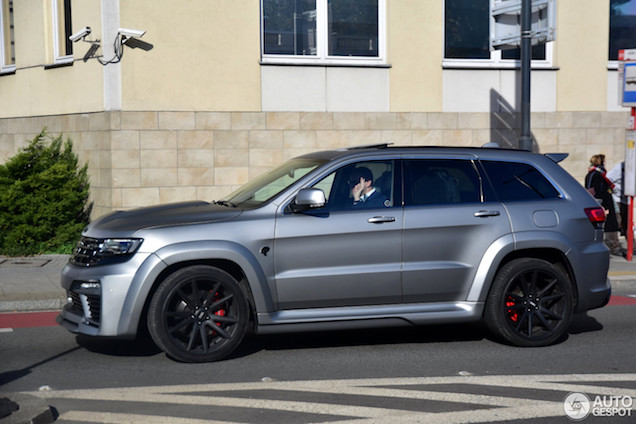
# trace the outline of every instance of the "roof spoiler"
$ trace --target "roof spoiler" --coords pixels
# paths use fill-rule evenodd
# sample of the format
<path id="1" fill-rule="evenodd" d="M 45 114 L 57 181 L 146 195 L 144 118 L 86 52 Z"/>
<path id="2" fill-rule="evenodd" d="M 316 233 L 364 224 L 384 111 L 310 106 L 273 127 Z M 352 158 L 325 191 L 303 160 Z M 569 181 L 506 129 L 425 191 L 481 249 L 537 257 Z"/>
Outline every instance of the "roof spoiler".
<path id="1" fill-rule="evenodd" d="M 545 156 L 549 158 L 555 162 L 558 163 L 562 161 L 568 157 L 569 155 L 569 153 L 546 153 Z"/>

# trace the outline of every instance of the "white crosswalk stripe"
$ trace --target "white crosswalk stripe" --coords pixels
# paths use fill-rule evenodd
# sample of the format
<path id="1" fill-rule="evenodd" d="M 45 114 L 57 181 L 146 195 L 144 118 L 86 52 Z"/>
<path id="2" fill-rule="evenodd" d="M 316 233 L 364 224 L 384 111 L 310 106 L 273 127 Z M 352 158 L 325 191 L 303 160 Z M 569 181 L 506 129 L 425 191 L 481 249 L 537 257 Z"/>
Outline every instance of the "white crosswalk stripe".
<path id="1" fill-rule="evenodd" d="M 578 392 L 599 395 L 636 397 L 636 374 L 568 374 L 564 375 L 473 376 L 302 381 L 266 381 L 251 383 L 208 384 L 50 391 L 30 393 L 51 400 L 59 399 L 104 402 L 134 402 L 151 405 L 194 405 L 266 411 L 280 411 L 299 414 L 298 422 L 302 422 L 302 413 L 323 416 L 322 423 L 332 420 L 341 424 L 458 423 L 502 422 L 538 418 L 565 417 L 563 406 L 564 393 Z M 58 420 L 64 421 L 106 423 L 182 423 L 186 424 L 213 423 L 226 424 L 234 421 L 213 421 L 192 417 L 163 417 L 138 411 L 134 413 L 73 410 L 62 412 Z M 413 401 L 444 403 L 444 411 L 413 410 Z M 542 390 L 540 398 L 524 398 L 522 392 Z M 368 399 L 385 400 L 381 403 L 392 407 L 368 406 Z M 447 391 L 455 387 L 469 387 L 468 390 Z M 411 408 L 400 408 L 401 403 L 410 402 Z M 474 394 L 491 391 L 498 395 Z M 446 385 L 446 390 L 435 391 L 441 385 Z M 325 396 L 339 401 L 325 402 Z M 281 400 L 281 393 L 290 398 Z M 356 405 L 356 400 L 367 400 Z M 505 395 L 508 388 L 511 396 Z"/>

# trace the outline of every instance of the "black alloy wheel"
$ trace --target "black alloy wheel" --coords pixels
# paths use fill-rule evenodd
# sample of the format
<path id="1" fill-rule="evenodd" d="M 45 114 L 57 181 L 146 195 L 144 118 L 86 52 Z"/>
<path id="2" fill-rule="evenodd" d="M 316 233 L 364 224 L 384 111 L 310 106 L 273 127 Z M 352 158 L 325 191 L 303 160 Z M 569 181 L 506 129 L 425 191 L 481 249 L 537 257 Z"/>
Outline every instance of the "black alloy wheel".
<path id="1" fill-rule="evenodd" d="M 211 266 L 198 265 L 180 269 L 169 276 L 162 282 L 150 303 L 148 315 L 148 328 L 154 342 L 169 356 L 176 360 L 184 362 L 208 362 L 224 358 L 239 345 L 246 332 L 249 315 L 248 303 L 243 288 L 232 276 L 220 269 Z"/>
<path id="2" fill-rule="evenodd" d="M 564 337 L 570 324 L 573 308 L 573 296 L 572 287 L 568 277 L 560 268 L 544 260 L 528 258 L 522 258 L 510 262 L 501 269 L 495 279 L 487 300 L 485 315 L 486 324 L 494 333 L 513 345 L 520 346 L 543 346 L 553 344 Z"/>

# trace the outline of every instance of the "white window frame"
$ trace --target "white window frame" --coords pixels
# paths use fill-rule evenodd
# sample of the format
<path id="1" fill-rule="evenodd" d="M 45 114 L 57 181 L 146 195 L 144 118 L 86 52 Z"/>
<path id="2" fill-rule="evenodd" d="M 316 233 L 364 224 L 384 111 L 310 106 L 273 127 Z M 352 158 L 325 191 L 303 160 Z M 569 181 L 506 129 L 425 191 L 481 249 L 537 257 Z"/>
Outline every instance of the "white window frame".
<path id="1" fill-rule="evenodd" d="M 72 63 L 74 59 L 73 54 L 69 55 L 63 54 L 65 45 L 60 45 L 61 36 L 65 35 L 65 27 L 60 28 L 60 14 L 65 20 L 63 0 L 51 0 L 52 29 L 53 45 L 53 60 L 55 65 Z"/>
<path id="2" fill-rule="evenodd" d="M 490 59 L 445 58 L 445 51 L 446 29 L 445 25 L 446 21 L 445 16 L 446 9 L 444 6 L 443 11 L 443 38 L 444 42 L 442 48 L 443 68 L 448 68 L 505 69 L 518 69 L 520 66 L 520 59 L 502 59 L 502 54 L 501 50 L 496 50 L 490 51 Z M 553 42 L 549 42 L 545 44 L 545 60 L 539 60 L 533 59 L 531 62 L 532 68 L 542 69 L 541 68 L 549 69 L 553 67 Z"/>
<path id="3" fill-rule="evenodd" d="M 16 68 L 15 63 L 5 63 L 6 54 L 11 54 L 6 51 L 8 48 L 10 52 L 10 44 L 11 40 L 5 40 L 5 7 L 6 5 L 6 13 L 8 13 L 8 0 L 0 0 L 0 74 L 11 73 L 15 72 Z"/>
<path id="4" fill-rule="evenodd" d="M 338 65 L 363 66 L 386 65 L 386 0 L 378 0 L 378 57 L 356 56 L 328 56 L 328 0 L 316 0 L 316 43 L 317 55 L 276 55 L 264 53 L 263 18 L 263 0 L 261 0 L 261 32 L 260 36 L 261 44 L 261 61 L 265 64 L 292 64 L 325 65 L 333 64 Z"/>
<path id="5" fill-rule="evenodd" d="M 520 59 L 501 59 L 502 55 L 501 50 L 495 50 L 490 52 L 490 59 L 463 59 L 443 58 L 443 68 L 479 68 L 508 69 L 518 69 L 520 66 Z M 531 63 L 533 69 L 539 69 L 543 68 L 548 69 L 553 68 L 553 64 L 552 60 L 553 56 L 553 42 L 545 43 L 545 53 L 546 59 L 542 60 L 532 59 Z"/>

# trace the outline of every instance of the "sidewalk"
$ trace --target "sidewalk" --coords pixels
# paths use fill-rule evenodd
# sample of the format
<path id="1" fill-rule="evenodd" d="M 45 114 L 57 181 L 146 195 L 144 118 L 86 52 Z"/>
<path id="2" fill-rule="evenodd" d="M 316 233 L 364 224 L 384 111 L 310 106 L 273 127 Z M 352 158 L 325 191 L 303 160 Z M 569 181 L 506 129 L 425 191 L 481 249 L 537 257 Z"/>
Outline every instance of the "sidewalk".
<path id="1" fill-rule="evenodd" d="M 62 269 L 68 261 L 68 255 L 42 255 L 40 256 L 21 258 L 0 256 L 0 312 L 14 312 L 60 310 L 66 302 L 66 294 L 60 285 L 60 277 Z M 609 275 L 613 291 L 624 290 L 636 290 L 636 255 L 634 255 L 633 261 L 629 262 L 624 258 L 611 255 Z"/>
<path id="2" fill-rule="evenodd" d="M 68 261 L 69 255 L 41 255 L 32 257 L 10 257 L 0 256 L 0 312 L 12 312 L 58 310 L 62 308 L 66 302 L 66 294 L 60 283 L 61 270 Z"/>

